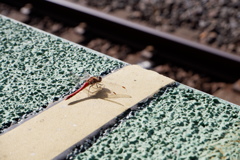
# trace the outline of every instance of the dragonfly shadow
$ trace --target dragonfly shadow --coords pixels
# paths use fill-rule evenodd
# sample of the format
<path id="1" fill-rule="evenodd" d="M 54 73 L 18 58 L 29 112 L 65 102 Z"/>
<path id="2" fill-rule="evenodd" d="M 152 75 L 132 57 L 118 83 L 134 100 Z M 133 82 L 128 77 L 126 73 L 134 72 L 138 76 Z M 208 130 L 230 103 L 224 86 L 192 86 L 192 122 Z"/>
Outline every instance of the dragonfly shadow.
<path id="1" fill-rule="evenodd" d="M 88 97 L 78 100 L 74 101 L 69 103 L 68 105 L 73 105 L 77 103 L 81 103 L 80 102 L 92 99 L 99 99 L 97 98 L 103 99 L 110 102 L 118 104 L 123 106 L 124 105 L 118 102 L 107 99 L 108 97 L 109 99 L 109 95 L 111 92 L 110 90 L 106 88 L 103 88 L 99 90 L 94 93 L 95 94 Z M 115 97 L 110 97 L 113 98 Z"/>

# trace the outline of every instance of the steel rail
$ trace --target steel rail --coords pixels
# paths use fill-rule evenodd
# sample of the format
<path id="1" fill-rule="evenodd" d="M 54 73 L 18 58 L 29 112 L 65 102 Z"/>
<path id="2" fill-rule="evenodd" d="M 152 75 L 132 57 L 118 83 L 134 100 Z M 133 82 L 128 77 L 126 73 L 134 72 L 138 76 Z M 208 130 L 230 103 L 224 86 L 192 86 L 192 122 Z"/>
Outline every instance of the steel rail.
<path id="1" fill-rule="evenodd" d="M 107 37 L 112 40 L 116 41 L 137 47 L 144 47 L 147 45 L 152 45 L 157 49 L 158 53 L 154 59 L 160 61 L 163 59 L 176 64 L 186 66 L 201 72 L 226 81 L 233 82 L 240 78 L 240 56 L 235 55 L 191 41 L 181 38 L 144 26 L 107 14 L 93 9 L 78 5 L 68 1 L 62 0 L 20 0 L 16 1 L 12 0 L 2 0 L 6 3 L 21 6 L 27 3 L 31 3 L 33 7 L 33 13 L 36 14 L 46 15 L 61 21 L 72 25 L 76 25 L 81 22 L 86 22 L 90 27 L 91 31 L 100 36 Z"/>

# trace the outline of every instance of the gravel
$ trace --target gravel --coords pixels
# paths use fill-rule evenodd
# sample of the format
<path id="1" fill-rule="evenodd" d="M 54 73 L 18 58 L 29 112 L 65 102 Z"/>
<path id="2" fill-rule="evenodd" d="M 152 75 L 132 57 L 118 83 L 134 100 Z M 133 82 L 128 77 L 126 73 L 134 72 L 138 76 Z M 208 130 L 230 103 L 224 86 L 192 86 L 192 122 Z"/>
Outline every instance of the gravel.
<path id="1" fill-rule="evenodd" d="M 166 32 L 170 32 L 191 40 L 197 41 L 197 42 L 215 47 L 228 52 L 240 55 L 240 27 L 240 2 L 237 0 L 207 0 L 190 0 L 192 1 L 184 0 L 180 0 L 176 1 L 172 0 L 135 0 L 131 1 L 123 0 L 105 0 L 101 1 L 95 0 L 91 1 L 83 0 L 70 0 L 70 1 L 95 8 L 108 13 L 118 16 L 128 19 L 132 21 L 139 22 L 152 27 Z M 191 36 L 179 34 L 181 27 L 189 30 L 190 35 L 194 32 L 198 33 L 197 37 L 192 38 Z"/>

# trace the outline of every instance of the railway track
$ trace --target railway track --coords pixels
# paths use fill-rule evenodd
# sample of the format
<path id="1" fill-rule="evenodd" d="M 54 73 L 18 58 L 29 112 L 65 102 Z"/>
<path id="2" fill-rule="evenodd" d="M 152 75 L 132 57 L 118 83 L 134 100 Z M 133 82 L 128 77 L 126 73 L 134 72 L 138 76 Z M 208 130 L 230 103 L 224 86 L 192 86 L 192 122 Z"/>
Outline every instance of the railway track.
<path id="1" fill-rule="evenodd" d="M 158 64 L 169 63 L 175 64 L 189 69 L 189 68 L 209 76 L 215 78 L 219 81 L 229 82 L 231 83 L 237 81 L 240 76 L 238 69 L 240 66 L 240 57 L 226 52 L 203 45 L 193 42 L 162 32 L 113 16 L 98 11 L 87 7 L 77 5 L 67 1 L 47 0 L 49 1 L 33 0 L 21 0 L 17 1 L 9 0 L 3 0 L 3 2 L 20 8 L 24 8 L 24 6 L 30 6 L 30 15 L 37 16 L 46 16 L 70 26 L 76 26 L 83 22 L 87 24 L 87 31 L 92 34 L 89 36 L 105 38 L 119 44 L 126 44 L 135 50 L 142 50 L 147 46 L 151 45 L 154 49 L 154 53 L 150 60 L 153 61 L 153 67 L 157 66 Z M 86 38 L 84 43 L 89 40 Z M 203 90 L 211 93 L 211 91 Z M 199 88 L 194 86 L 192 87 Z"/>
<path id="2" fill-rule="evenodd" d="M 93 9 L 82 6 L 66 1 L 50 0 L 46 1 L 36 0 L 22 0 L 18 1 L 5 1 L 8 3 L 20 6 L 24 6 L 29 2 L 32 6 L 32 14 L 36 14 L 47 15 L 62 22 L 72 25 L 77 25 L 82 22 L 86 22 L 90 27 L 91 32 L 101 37 L 107 37 L 113 41 L 120 43 L 125 43 L 136 48 L 142 48 L 143 46 L 152 45 L 157 50 L 158 54 L 155 55 L 154 59 L 158 61 L 163 61 L 163 60 L 188 67 L 221 79 L 232 81 L 236 81 L 240 76 L 239 68 L 240 66 L 240 57 L 232 54 L 193 42 L 162 32 L 122 19 L 97 11 Z"/>

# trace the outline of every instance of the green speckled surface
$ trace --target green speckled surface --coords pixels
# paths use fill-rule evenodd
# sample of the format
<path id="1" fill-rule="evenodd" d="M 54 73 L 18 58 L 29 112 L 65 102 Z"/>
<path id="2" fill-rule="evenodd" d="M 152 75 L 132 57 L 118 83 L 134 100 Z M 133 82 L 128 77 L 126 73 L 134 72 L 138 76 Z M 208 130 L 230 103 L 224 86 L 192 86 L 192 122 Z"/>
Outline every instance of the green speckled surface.
<path id="1" fill-rule="evenodd" d="M 115 128 L 105 135 L 98 139 L 96 143 L 85 151 L 72 158 L 81 159 L 240 159 L 240 107 L 180 84 L 177 84 L 163 89 L 150 101 L 145 104 L 145 108 L 135 111 L 133 115 L 126 118 Z M 42 106 L 48 104 L 56 97 L 61 97 L 74 87 L 71 73 L 82 73 L 84 70 L 93 75 L 99 75 L 103 73 L 108 73 L 115 69 L 123 67 L 126 63 L 116 60 L 80 46 L 45 33 L 4 17 L 0 16 L 0 115 L 0 131 L 32 112 L 37 112 L 44 109 Z"/>
<path id="2" fill-rule="evenodd" d="M 4 17 L 0 15 L 0 107 L 0 131 L 9 126 L 23 117 L 32 112 L 37 112 L 43 109 L 42 107 L 52 101 L 54 97 L 58 97 L 62 96 L 72 89 L 75 85 L 73 79 L 72 73 L 80 73 L 84 71 L 92 75 L 100 75 L 104 72 L 109 72 L 115 69 L 120 68 L 126 64 L 115 59 L 110 58 L 94 51 L 61 39 L 55 36 L 51 35 L 45 33 Z"/>
<path id="3" fill-rule="evenodd" d="M 180 84 L 166 88 L 155 95 L 154 99 L 142 110 L 136 111 L 134 115 L 128 118 L 107 135 L 101 138 L 91 147 L 84 152 L 79 154 L 76 159 L 134 159 L 196 159 L 200 158 L 205 159 L 240 159 L 240 107 L 235 105 L 231 105 L 221 100 L 188 87 Z"/>

